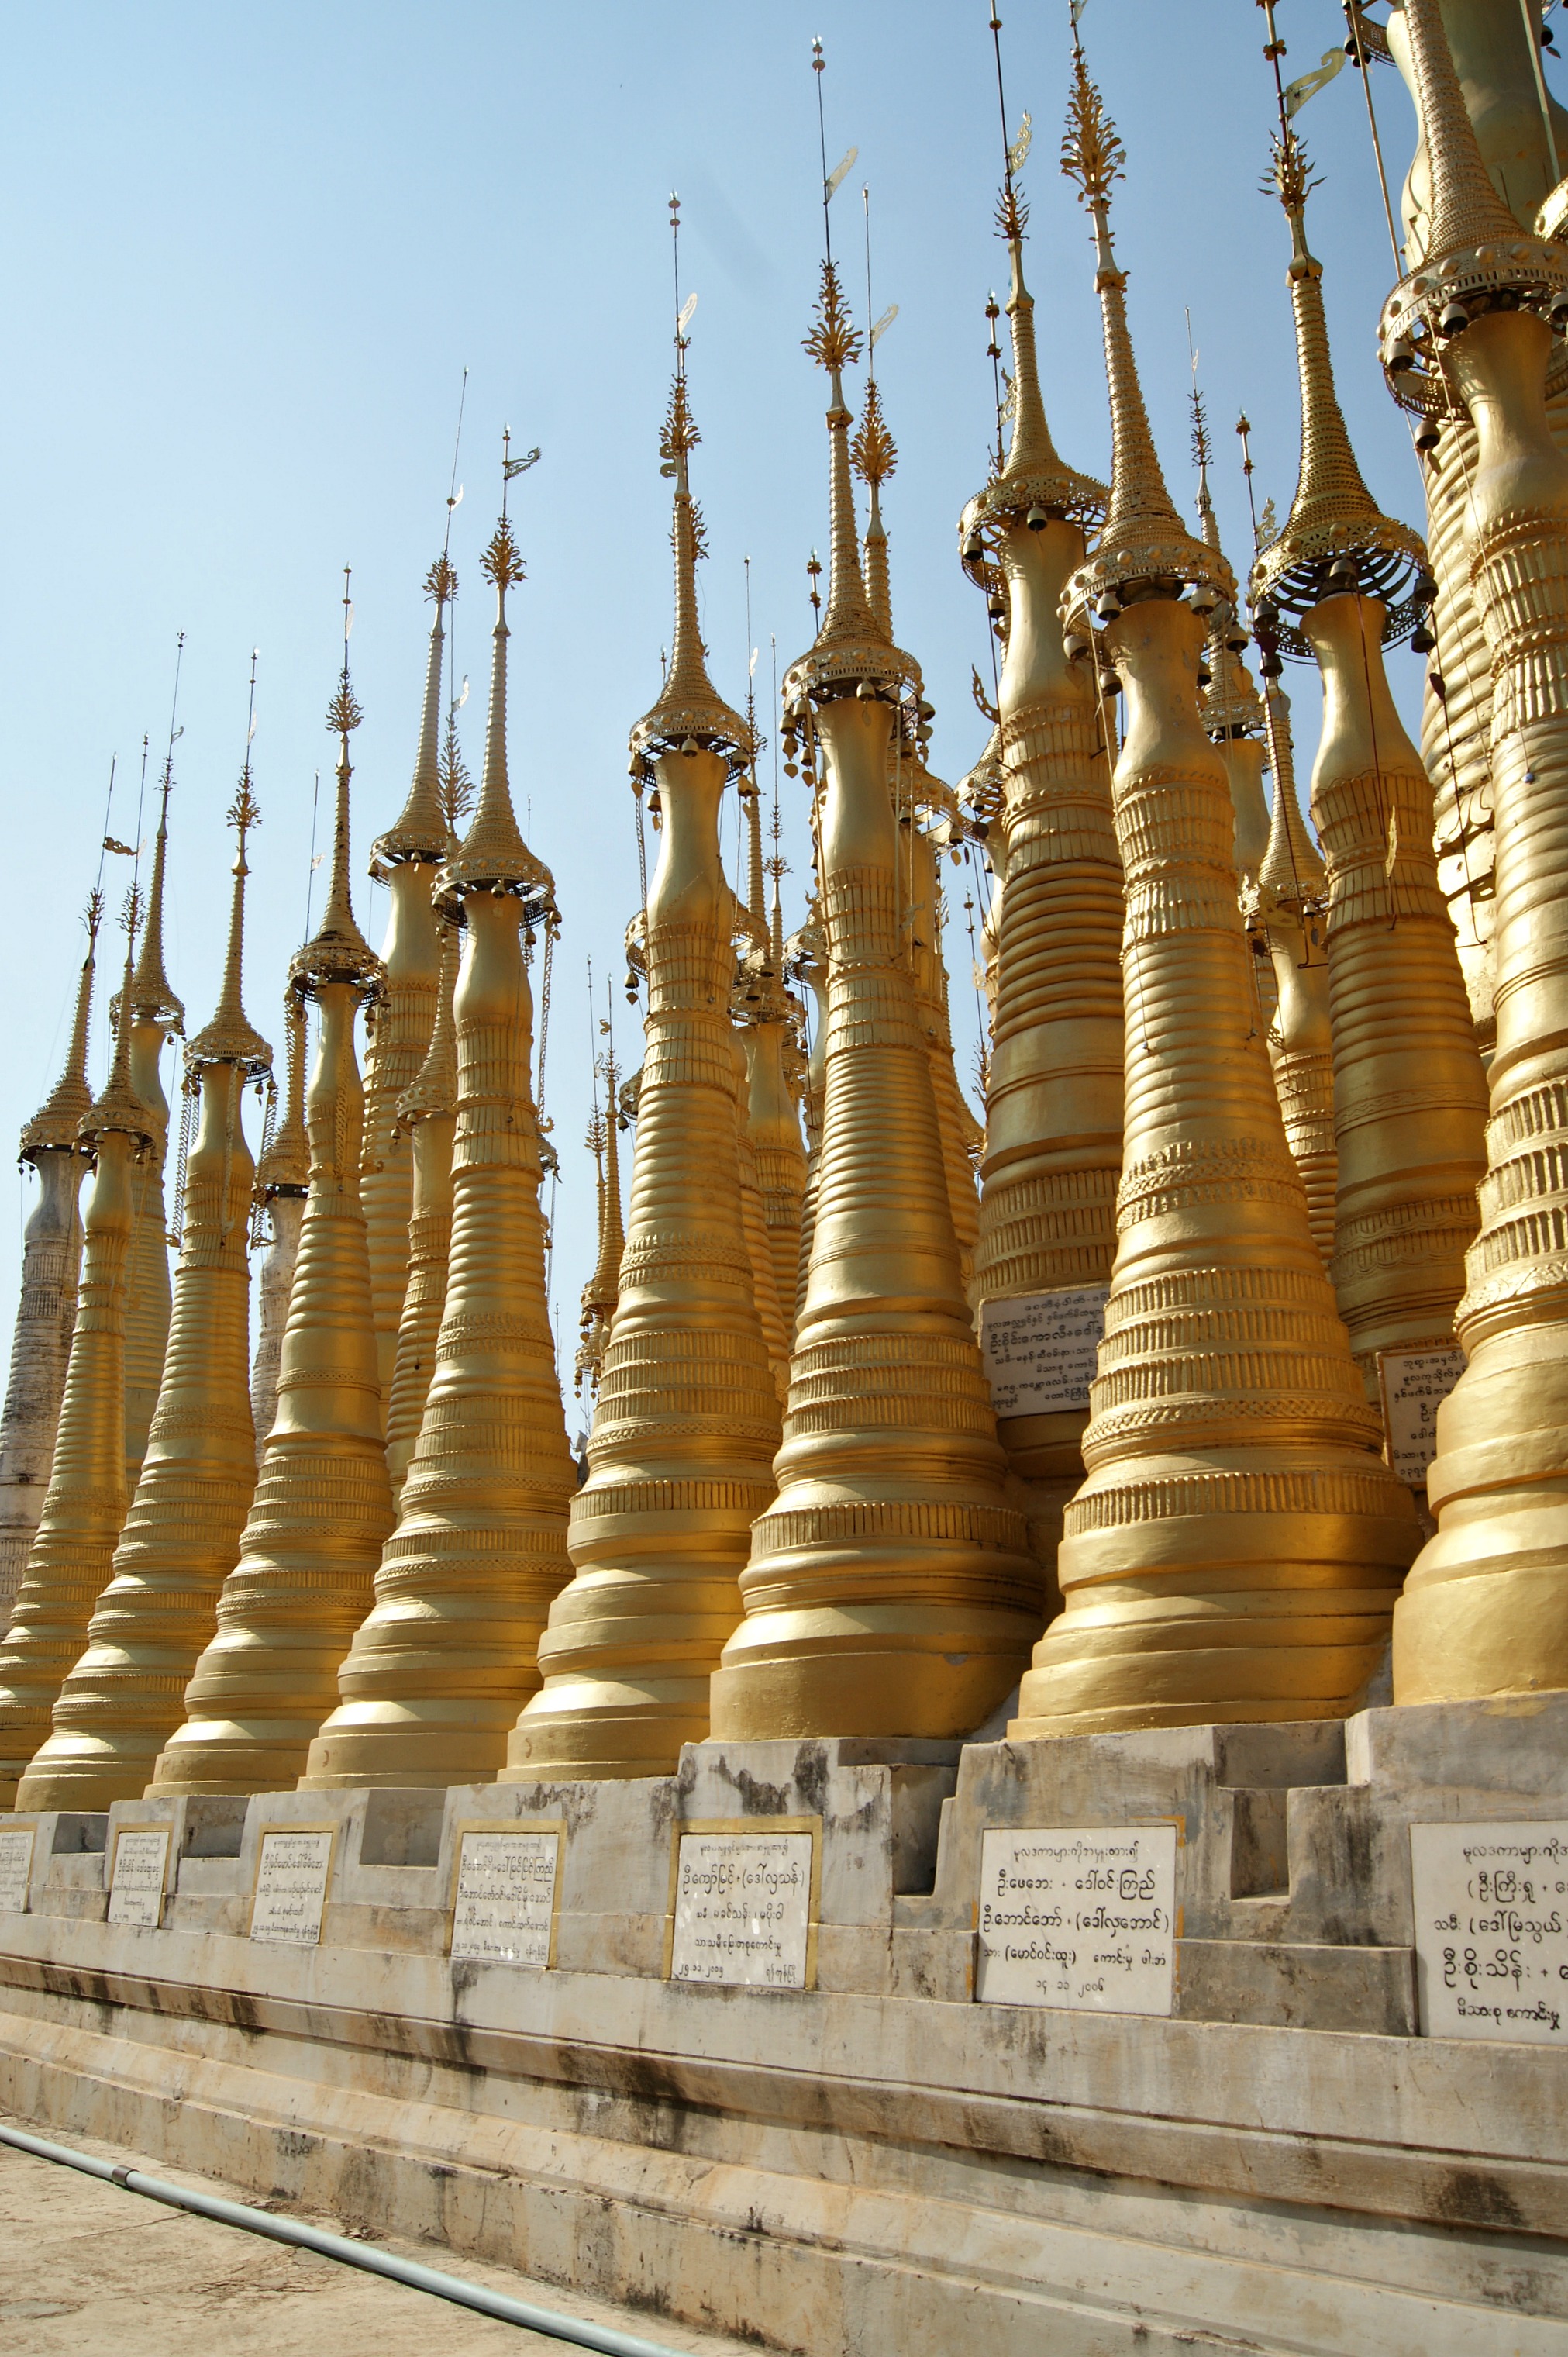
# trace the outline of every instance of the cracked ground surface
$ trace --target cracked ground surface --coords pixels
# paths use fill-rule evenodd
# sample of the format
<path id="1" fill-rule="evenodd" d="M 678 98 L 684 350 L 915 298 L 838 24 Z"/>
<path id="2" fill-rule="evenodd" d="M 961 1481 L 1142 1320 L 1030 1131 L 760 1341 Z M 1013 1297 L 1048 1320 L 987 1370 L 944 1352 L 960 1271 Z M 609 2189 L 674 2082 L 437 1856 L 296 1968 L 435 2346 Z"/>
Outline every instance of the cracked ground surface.
<path id="1" fill-rule="evenodd" d="M 571 2344 L 474 2313 L 426 2294 L 364 2275 L 335 2260 L 268 2242 L 242 2230 L 189 2215 L 70 2169 L 0 2147 L 0 2347 L 7 2357 L 82 2357 L 100 2351 L 120 2357 L 324 2357 L 338 2351 L 373 2349 L 374 2357 L 491 2357 L 564 2351 Z M 549 2309 L 614 2325 L 693 2357 L 730 2357 L 740 2346 L 582 2298 L 458 2254 L 387 2237 L 379 2246 Z M 77 2148 L 231 2199 L 255 2201 L 243 2190 L 83 2137 L 59 2136 Z M 337 2221 L 310 2213 L 308 2222 L 341 2232 Z"/>

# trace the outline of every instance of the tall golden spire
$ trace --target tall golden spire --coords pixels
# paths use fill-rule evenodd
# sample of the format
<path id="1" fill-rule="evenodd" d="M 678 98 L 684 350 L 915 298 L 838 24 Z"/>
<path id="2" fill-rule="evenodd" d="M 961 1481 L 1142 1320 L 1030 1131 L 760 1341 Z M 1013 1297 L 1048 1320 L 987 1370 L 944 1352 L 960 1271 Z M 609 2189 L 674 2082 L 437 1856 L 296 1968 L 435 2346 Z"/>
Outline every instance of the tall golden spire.
<path id="1" fill-rule="evenodd" d="M 618 1134 L 621 1119 L 618 1100 L 621 1072 L 606 1019 L 598 1018 L 607 1044 L 594 1062 L 596 1079 L 602 1079 L 607 1092 L 604 1111 L 596 1103 L 585 1142 L 596 1161 L 598 1245 L 595 1266 L 581 1297 L 581 1337 L 575 1359 L 575 1387 L 580 1394 L 585 1377 L 596 1396 L 620 1288 L 620 1273 L 626 1244 L 618 1160 Z"/>
<path id="2" fill-rule="evenodd" d="M 1223 559 L 1173 522 L 1137 389 L 1120 273 L 1110 253 L 1109 199 L 1123 154 L 1078 45 L 1064 165 L 1094 216 L 1113 430 L 1113 483 L 1104 539 L 1069 590 L 1107 623 L 1099 660 L 1113 663 L 1127 700 L 1127 727 L 1115 778 L 1114 813 L 1127 876 L 1125 1156 L 1119 1190 L 1117 1250 L 1083 1455 L 1089 1476 L 1067 1510 L 1058 1569 L 1066 1603 L 1024 1679 L 1014 1737 L 1214 1721 L 1330 1716 L 1351 1709 L 1380 1664 L 1398 1580 L 1418 1537 L 1411 1500 L 1377 1455 L 1380 1434 L 1354 1367 L 1310 1228 L 1258 1024 L 1230 856 L 1235 824 L 1224 767 L 1202 726 L 1194 677 L 1210 612 L 1235 594 Z"/>
<path id="3" fill-rule="evenodd" d="M 182 1246 L 175 1280 L 168 1351 L 143 1471 L 81 1655 L 54 1705 L 53 1731 L 35 1755 L 17 1792 L 20 1807 L 100 1809 L 142 1794 L 162 1746 L 183 1717 L 183 1690 L 212 1626 L 219 1593 L 231 1565 L 255 1484 L 256 1460 L 248 1393 L 248 1234 L 254 1170 L 240 1116 L 243 1088 L 270 1071 L 271 1050 L 243 1013 L 242 985 L 246 839 L 259 821 L 248 753 L 229 816 L 238 839 L 225 974 L 214 1017 L 187 1045 L 185 1088 L 200 1095 L 199 1126 L 186 1163 Z"/>
<path id="4" fill-rule="evenodd" d="M 1266 846 L 1247 896 L 1249 913 L 1266 933 L 1275 986 L 1268 1039 L 1287 1143 L 1306 1195 L 1309 1223 L 1326 1268 L 1332 1266 L 1337 1163 L 1335 1137 L 1333 1052 L 1328 967 L 1321 944 L 1328 880 L 1322 857 L 1301 815 L 1295 784 L 1288 700 L 1271 680 L 1267 706 L 1269 759 L 1275 788 Z"/>
<path id="5" fill-rule="evenodd" d="M 1339 1306 L 1372 1400 L 1380 1401 L 1379 1357 L 1386 1350 L 1445 1340 L 1464 1287 L 1464 1255 L 1477 1224 L 1474 1189 L 1484 1169 L 1485 1085 L 1448 914 L 1439 891 L 1433 842 L 1433 787 L 1388 691 L 1383 643 L 1408 633 L 1423 614 L 1425 552 L 1417 534 L 1381 514 L 1360 476 L 1335 392 L 1319 265 L 1305 242 L 1308 160 L 1282 111 L 1273 176 L 1293 238 L 1288 280 L 1295 319 L 1302 404 L 1300 484 L 1283 533 L 1260 554 L 1251 589 L 1262 630 L 1292 653 L 1315 655 L 1325 683 L 1325 719 L 1311 791 L 1314 819 L 1327 858 L 1326 979 L 1332 1012 L 1334 1120 L 1340 1143 L 1331 1268 Z"/>
<path id="6" fill-rule="evenodd" d="M 256 1171 L 256 1200 L 267 1221 L 269 1243 L 257 1281 L 257 1333 L 251 1383 L 251 1398 L 258 1465 L 274 1420 L 279 1364 L 309 1179 L 309 1146 L 305 1125 L 306 1003 L 292 987 L 285 994 L 286 1068 L 284 1118 L 262 1155 Z"/>
<path id="7" fill-rule="evenodd" d="M 1062 595 L 1105 505 L 1105 488 L 1060 459 L 1047 429 L 1036 357 L 1034 302 L 1025 277 L 1026 209 L 1016 184 L 1028 145 L 1025 128 L 1009 140 L 994 9 L 993 31 L 1003 117 L 1004 183 L 996 223 L 1010 253 L 1013 437 L 1004 466 L 965 509 L 959 537 L 965 573 L 1002 611 L 993 867 L 1006 878 L 992 908 L 996 962 L 975 1273 L 983 1334 L 1065 1293 L 1080 1297 L 1058 1308 L 1081 1312 L 1083 1290 L 1108 1283 L 1115 1242 L 1115 1197 L 1122 1130 L 1122 867 L 1111 813 L 1111 716 L 1084 666 L 1067 661 L 1058 614 Z M 1026 1511 L 1029 1543 L 1053 1603 L 1062 1510 L 1083 1476 L 1080 1444 L 1088 1405 L 1041 1408 L 1015 1402 L 997 1426 Z"/>
<path id="8" fill-rule="evenodd" d="M 801 1142 L 798 1098 L 804 1075 L 796 1037 L 797 1009 L 785 981 L 780 885 L 787 866 L 778 848 L 780 834 L 775 785 L 774 852 L 766 863 L 761 853 L 760 796 L 753 763 L 746 805 L 750 828 L 750 892 L 763 942 L 746 959 L 736 990 L 747 1069 L 746 1115 L 774 1278 L 773 1291 L 782 1328 L 785 1362 L 792 1339 L 800 1276 L 800 1225 L 807 1159 Z M 771 916 L 766 915 L 765 874 L 770 872 L 773 888 Z"/>
<path id="9" fill-rule="evenodd" d="M 824 1107 L 810 1270 L 792 1358 L 776 1503 L 756 1523 L 742 1591 L 747 1609 L 713 1682 L 713 1732 L 728 1739 L 857 1734 L 939 1739 L 972 1730 L 1012 1686 L 1038 1620 L 1041 1575 L 1026 1555 L 1023 1518 L 1004 1501 L 1004 1469 L 962 1282 L 930 1071 L 904 938 L 904 866 L 890 781 L 893 728 L 917 738 L 923 716 L 903 701 L 918 671 L 876 625 L 860 584 L 841 373 L 859 350 L 831 259 L 826 260 L 817 324 L 805 347 L 828 375 L 832 573 L 823 630 L 784 679 L 786 743 L 804 741 L 813 778 L 820 748 L 827 772 L 814 814 L 828 962 Z"/>
<path id="10" fill-rule="evenodd" d="M 364 1098 L 353 1045 L 356 1014 L 382 989 L 383 971 L 353 917 L 349 876 L 349 737 L 363 717 L 350 683 L 348 653 L 349 603 L 345 569 L 343 668 L 326 721 L 339 741 L 332 867 L 321 923 L 290 964 L 294 990 L 318 1006 L 319 1033 L 306 1109 L 311 1154 L 310 1179 L 277 1381 L 277 1412 L 263 1450 L 252 1504 L 217 1606 L 217 1628 L 185 1690 L 186 1718 L 161 1751 L 149 1790 L 156 1792 L 277 1791 L 295 1781 L 334 1687 L 334 1673 L 370 1597 L 374 1565 L 392 1516 L 381 1432 L 365 1226 L 359 1191 Z"/>
<path id="11" fill-rule="evenodd" d="M 518 1701 L 533 1684 L 538 1638 L 550 1600 L 566 1575 L 565 1513 L 575 1485 L 546 1302 L 540 1139 L 531 1086 L 532 1006 L 523 942 L 558 924 L 552 877 L 525 844 L 513 813 L 507 766 L 508 592 L 525 577 L 503 490 L 502 513 L 481 564 L 497 594 L 490 701 L 481 791 L 471 827 L 440 872 L 442 907 L 464 918 L 468 942 L 455 995 L 457 1071 L 451 1236 L 445 1304 L 424 1417 L 401 1496 L 401 1520 L 383 1548 L 371 1607 L 340 1663 L 337 1706 L 324 1711 L 302 1782 L 315 1788 L 365 1784 L 435 1786 L 489 1779 L 500 1766 Z M 503 486 L 539 456 L 503 461 Z"/>
<path id="12" fill-rule="evenodd" d="M 102 911 L 102 893 L 94 890 L 87 905 L 88 950 L 81 971 L 69 1047 L 57 1085 L 21 1132 L 19 1156 L 39 1178 L 39 1198 L 28 1218 L 24 1237 L 22 1279 L 0 1435 L 0 1620 L 7 1623 L 47 1490 L 75 1319 L 81 1240 L 78 1199 L 84 1168 L 77 1131 L 92 1101 L 87 1077 L 87 1051 L 97 936 Z"/>
<path id="13" fill-rule="evenodd" d="M 437 1006 L 440 946 L 431 892 L 449 843 L 440 791 L 440 719 L 446 610 L 458 590 L 456 575 L 445 551 L 429 568 L 424 587 L 435 605 L 416 759 L 410 791 L 401 816 L 372 845 L 371 875 L 389 883 L 392 905 L 383 952 L 387 985 L 368 1039 L 365 1075 L 366 1106 L 361 1194 L 366 1217 L 383 1415 L 389 1413 L 404 1293 L 408 1279 L 413 1178 L 411 1139 L 398 1119 L 398 1101 L 418 1073 L 431 1039 Z"/>
<path id="14" fill-rule="evenodd" d="M 1492 780 L 1496 835 L 1497 1049 L 1491 1066 L 1487 1175 L 1455 1329 L 1468 1363 L 1440 1413 L 1427 1491 L 1439 1528 L 1413 1566 L 1394 1620 L 1393 1671 L 1395 1703 L 1509 1695 L 1568 1686 L 1568 1518 L 1561 1501 L 1568 1469 L 1568 1297 L 1560 1250 L 1568 1083 L 1568 870 L 1560 826 L 1568 779 L 1568 459 L 1552 436 L 1545 400 L 1553 330 L 1568 315 L 1568 252 L 1521 233 L 1491 188 L 1462 99 L 1436 0 L 1406 0 L 1405 22 L 1433 176 L 1432 233 L 1425 259 L 1389 296 L 1380 327 L 1384 369 L 1400 401 L 1432 415 L 1466 411 L 1477 436 L 1465 500 L 1464 560 L 1493 662 Z"/>
<path id="15" fill-rule="evenodd" d="M 424 1416 L 447 1289 L 452 1218 L 452 1163 L 456 1112 L 457 1069 L 454 999 L 462 938 L 457 923 L 449 917 L 442 920 L 437 1009 L 428 1050 L 417 1076 L 398 1100 L 397 1128 L 411 1136 L 413 1170 L 407 1276 L 387 1421 L 389 1470 L 395 1506 L 399 1503 Z"/>
<path id="16" fill-rule="evenodd" d="M 172 718 L 160 789 L 160 811 L 139 952 L 128 992 L 122 996 L 120 1019 L 130 1024 L 130 1083 L 155 1120 L 153 1151 L 138 1164 L 135 1178 L 135 1222 L 128 1279 L 124 1362 L 127 1496 L 134 1493 L 160 1385 L 170 1318 L 171 1295 L 164 1183 L 169 1111 L 161 1079 L 161 1055 L 167 1039 L 183 1031 L 184 1007 L 169 985 L 165 969 L 163 914 L 173 747 L 178 734 Z"/>
<path id="17" fill-rule="evenodd" d="M 721 867 L 719 812 L 726 788 L 746 777 L 752 748 L 747 726 L 712 687 L 695 630 L 694 561 L 701 549 L 687 468 L 697 437 L 687 395 L 677 246 L 676 371 L 660 452 L 674 480 L 675 651 L 661 697 L 630 732 L 635 772 L 656 780 L 663 823 L 660 856 L 647 900 L 648 1009 L 627 1243 L 589 1445 L 587 1480 L 573 1502 L 568 1544 L 575 1576 L 554 1602 L 539 1653 L 543 1684 L 518 1721 L 502 1781 L 530 1781 L 542 1775 L 627 1777 L 672 1773 L 682 1745 L 707 1736 L 710 1674 L 740 1609 L 736 1583 L 753 1520 L 771 1498 L 779 1414 L 759 1318 L 742 1200 L 735 1043 L 729 1018 L 739 906 Z"/>
<path id="18" fill-rule="evenodd" d="M 127 1274 L 134 1231 L 135 1163 L 154 1147 L 153 1116 L 135 1095 L 130 1077 L 130 1023 L 122 1019 L 108 1083 L 79 1124 L 78 1138 L 94 1160 L 94 1178 L 83 1220 L 83 1254 L 77 1314 L 48 1490 L 6 1635 L 0 1644 L 0 1807 L 11 1806 L 17 1779 L 45 1735 L 59 1685 L 78 1655 L 97 1598 L 107 1579 L 124 1514 L 124 1354 Z M 126 918 L 127 944 L 121 1005 L 128 1005 L 138 902 L 134 888 Z"/>
<path id="19" fill-rule="evenodd" d="M 880 511 L 880 488 L 896 469 L 898 449 L 883 415 L 880 395 L 875 376 L 868 375 L 861 420 L 849 448 L 855 473 L 867 486 L 870 511 L 864 542 L 868 602 L 882 634 L 891 640 L 892 628 L 887 540 Z"/>

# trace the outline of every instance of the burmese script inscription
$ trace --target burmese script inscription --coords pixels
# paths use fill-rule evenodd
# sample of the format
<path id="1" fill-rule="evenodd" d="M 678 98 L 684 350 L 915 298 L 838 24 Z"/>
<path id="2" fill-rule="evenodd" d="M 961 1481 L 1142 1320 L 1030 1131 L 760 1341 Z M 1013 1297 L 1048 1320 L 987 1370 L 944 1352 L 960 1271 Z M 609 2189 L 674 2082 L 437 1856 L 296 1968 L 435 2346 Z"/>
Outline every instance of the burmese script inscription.
<path id="1" fill-rule="evenodd" d="M 679 1981 L 789 1989 L 808 1987 L 811 1970 L 815 1835 L 797 1820 L 775 1830 L 686 1830 L 679 1834 L 673 1899 L 670 1978 Z"/>
<path id="2" fill-rule="evenodd" d="M 262 1831 L 250 1935 L 252 1941 L 305 1946 L 319 1943 L 334 1836 L 332 1828 L 274 1828 Z"/>
<path id="3" fill-rule="evenodd" d="M 1568 2048 L 1568 1822 L 1500 1823 L 1410 1826 L 1421 2028 L 1427 2036 L 1526 2041 Z"/>
<path id="4" fill-rule="evenodd" d="M 23 1911 L 27 1910 L 36 1829 L 28 1827 L 0 1830 L 0 1912 Z"/>
<path id="5" fill-rule="evenodd" d="M 1389 1465 L 1395 1476 L 1412 1489 L 1423 1490 L 1436 1447 L 1436 1414 L 1466 1367 L 1465 1354 L 1455 1346 L 1381 1351 L 1377 1355 L 1383 1405 Z"/>
<path id="6" fill-rule="evenodd" d="M 1172 1824 L 1120 1828 L 989 1829 L 983 1833 L 976 1996 L 983 2002 L 1156 2015 L 1171 2014 L 1175 1996 L 1176 1828 Z"/>
<path id="7" fill-rule="evenodd" d="M 560 1831 L 500 1828 L 464 1831 L 460 1839 L 451 1947 L 451 1957 L 546 1968 L 550 1964 L 561 1838 Z"/>
<path id="8" fill-rule="evenodd" d="M 161 1921 L 170 1833 L 168 1826 L 156 1828 L 119 1828 L 113 1850 L 107 1920 L 111 1923 L 157 1929 Z"/>
<path id="9" fill-rule="evenodd" d="M 1092 1286 L 983 1303 L 981 1312 L 981 1338 L 983 1364 L 996 1415 L 1006 1416 L 1088 1409 L 1110 1287 Z"/>

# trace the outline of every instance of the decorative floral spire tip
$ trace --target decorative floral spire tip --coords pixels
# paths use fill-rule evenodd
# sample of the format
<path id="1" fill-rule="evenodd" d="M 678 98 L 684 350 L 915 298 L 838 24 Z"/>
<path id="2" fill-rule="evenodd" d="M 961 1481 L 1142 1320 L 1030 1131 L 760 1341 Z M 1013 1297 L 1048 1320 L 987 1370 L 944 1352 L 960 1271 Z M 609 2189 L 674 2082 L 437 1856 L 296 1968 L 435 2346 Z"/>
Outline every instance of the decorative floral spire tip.
<path id="1" fill-rule="evenodd" d="M 326 726 L 339 737 L 334 839 L 329 884 L 321 922 L 312 941 L 297 951 L 291 965 L 291 979 L 307 996 L 327 984 L 343 982 L 354 985 L 366 998 L 378 996 L 384 984 L 384 967 L 360 931 L 351 907 L 349 847 L 349 783 L 352 774 L 349 737 L 364 717 L 351 686 L 348 650 L 353 611 L 349 591 L 350 570 L 346 565 L 343 604 L 345 615 L 343 663 L 339 682 L 326 713 Z"/>
<path id="2" fill-rule="evenodd" d="M 242 1006 L 244 886 L 249 872 L 245 851 L 250 832 L 261 823 L 260 808 L 254 793 L 249 747 L 254 721 L 255 659 L 253 653 L 251 678 L 251 724 L 246 756 L 227 816 L 237 836 L 231 918 L 224 977 L 216 1011 L 210 1023 L 188 1042 L 186 1052 L 187 1074 L 192 1077 L 209 1064 L 233 1063 L 250 1079 L 271 1071 L 272 1049 L 249 1021 Z"/>

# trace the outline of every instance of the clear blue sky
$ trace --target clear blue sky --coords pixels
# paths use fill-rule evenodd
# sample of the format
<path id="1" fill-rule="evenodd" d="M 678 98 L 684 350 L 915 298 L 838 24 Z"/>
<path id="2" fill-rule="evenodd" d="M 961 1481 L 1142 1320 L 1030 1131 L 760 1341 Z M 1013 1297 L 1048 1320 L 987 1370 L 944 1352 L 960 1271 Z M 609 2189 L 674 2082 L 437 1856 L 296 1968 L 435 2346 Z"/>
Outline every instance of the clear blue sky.
<path id="1" fill-rule="evenodd" d="M 746 682 L 743 557 L 749 553 L 758 688 L 807 642 L 804 560 L 826 537 L 822 381 L 801 354 L 821 245 L 811 34 L 826 41 L 829 157 L 860 147 L 833 215 L 860 312 L 860 187 L 872 188 L 875 307 L 900 306 L 877 361 L 901 461 L 887 498 L 897 636 L 921 659 L 936 710 L 935 767 L 960 775 L 983 739 L 968 678 L 987 662 L 983 609 L 955 563 L 954 519 L 984 478 L 992 410 L 983 303 L 1005 269 L 992 227 L 999 148 L 984 0 L 542 7 L 534 0 L 114 6 L 9 10 L 0 201 L 9 356 L 1 384 L 5 565 L 0 733 L 9 857 L 0 979 L 11 1019 L 0 1071 L 0 1137 L 14 1135 L 52 1079 L 81 951 L 75 914 L 95 870 L 110 755 L 121 760 L 113 831 L 131 839 L 142 732 L 162 751 L 177 630 L 188 632 L 169 869 L 168 967 L 195 1027 L 211 1011 L 231 850 L 221 819 L 242 755 L 250 649 L 261 649 L 248 1007 L 275 1043 L 285 960 L 302 933 L 313 773 L 332 759 L 321 719 L 338 661 L 340 566 L 354 565 L 356 903 L 376 941 L 386 904 L 362 875 L 368 841 L 400 807 L 413 754 L 428 611 L 418 585 L 440 543 L 460 373 L 470 371 L 456 535 L 457 661 L 476 683 L 464 716 L 471 767 L 481 752 L 489 603 L 476 561 L 496 511 L 501 425 L 545 454 L 513 501 L 531 579 L 514 601 L 511 770 L 520 814 L 556 877 L 564 918 L 546 1090 L 563 1161 L 554 1280 L 567 1360 L 593 1245 L 584 960 L 619 980 L 620 934 L 638 896 L 625 735 L 655 695 L 669 623 L 667 500 L 655 449 L 670 362 L 669 190 L 682 192 L 685 283 L 698 291 L 690 372 L 703 442 L 693 469 L 713 545 L 702 592 L 714 681 L 737 703 Z M 1130 154 L 1115 222 L 1155 428 L 1174 490 L 1188 501 L 1187 307 L 1219 449 L 1216 498 L 1233 559 L 1248 547 L 1234 417 L 1250 411 L 1262 492 L 1289 502 L 1298 414 L 1280 212 L 1258 192 L 1273 110 L 1253 0 L 1089 0 L 1082 31 Z M 1025 181 L 1047 407 L 1064 455 L 1103 475 L 1109 434 L 1085 221 L 1056 167 L 1068 72 L 1067 6 L 1004 5 L 1009 101 L 1036 122 Z M 1391 271 L 1357 77 L 1345 71 L 1300 119 L 1326 184 L 1313 208 L 1345 404 L 1368 479 L 1391 511 L 1421 521 L 1409 436 L 1376 373 L 1372 329 Z M 1344 38 L 1338 0 L 1280 0 L 1293 74 Z M 1403 86 L 1386 68 L 1374 81 L 1396 180 L 1414 142 Z M 959 877 L 950 960 L 965 1079 L 974 1034 Z M 9 1337 L 20 1218 L 0 1221 L 0 1326 Z M 1298 767 L 1309 770 L 1316 700 L 1297 677 Z M 789 848 L 803 873 L 801 811 L 787 780 Z M 1394 675 L 1413 711 L 1420 666 L 1398 654 Z"/>

